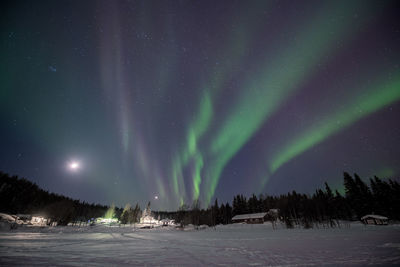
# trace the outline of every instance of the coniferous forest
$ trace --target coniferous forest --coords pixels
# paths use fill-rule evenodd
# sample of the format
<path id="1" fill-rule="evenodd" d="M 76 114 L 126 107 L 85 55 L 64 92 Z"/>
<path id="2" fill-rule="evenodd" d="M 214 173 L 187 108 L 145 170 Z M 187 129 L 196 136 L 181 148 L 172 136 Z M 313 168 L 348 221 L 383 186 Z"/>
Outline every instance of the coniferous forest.
<path id="1" fill-rule="evenodd" d="M 270 219 L 274 221 L 279 218 L 289 228 L 299 225 L 306 228 L 322 225 L 329 227 L 340 227 L 340 221 L 358 220 L 363 216 L 369 214 L 377 214 L 389 217 L 390 220 L 400 220 L 400 184 L 396 181 L 389 179 L 384 180 L 376 177 L 369 179 L 369 184 L 365 183 L 356 173 L 352 176 L 344 171 L 343 177 L 344 195 L 337 190 L 333 191 L 326 182 L 323 189 L 317 189 L 312 195 L 293 192 L 277 196 L 259 195 L 253 195 L 248 198 L 240 194 L 234 197 L 232 203 L 219 204 L 217 198 L 214 204 L 205 209 L 201 207 L 201 203 L 196 201 L 190 205 L 183 205 L 176 211 L 172 212 L 154 211 L 155 218 L 161 219 L 166 218 L 173 219 L 182 226 L 189 224 L 198 225 L 205 225 L 230 224 L 233 216 L 241 214 L 263 212 L 267 212 L 272 209 L 278 209 L 277 217 L 271 216 Z M 109 210 L 108 206 L 87 203 L 43 190 L 33 183 L 25 179 L 3 173 L 0 173 L 0 212 L 15 214 L 42 214 L 61 225 L 65 225 L 71 222 L 86 221 L 92 218 L 101 217 Z M 140 208 L 137 204 L 133 210 L 128 204 L 124 209 L 115 207 L 114 216 L 124 223 L 136 222 L 140 212 Z"/>
<path id="2" fill-rule="evenodd" d="M 32 214 L 45 216 L 51 220 L 48 222 L 57 222 L 58 225 L 65 225 L 71 222 L 78 221 L 87 221 L 93 218 L 99 217 L 104 215 L 108 208 L 107 206 L 95 204 L 91 204 L 46 191 L 42 189 L 37 185 L 24 178 L 20 178 L 0 172 L 0 212 L 12 214 Z"/>

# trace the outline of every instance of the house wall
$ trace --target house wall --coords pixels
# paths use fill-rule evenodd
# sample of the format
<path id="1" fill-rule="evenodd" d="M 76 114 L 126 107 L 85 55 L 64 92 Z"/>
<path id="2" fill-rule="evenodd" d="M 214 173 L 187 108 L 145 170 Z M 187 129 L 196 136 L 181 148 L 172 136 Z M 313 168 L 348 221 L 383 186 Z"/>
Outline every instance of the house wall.
<path id="1" fill-rule="evenodd" d="M 235 220 L 232 222 L 237 223 L 241 223 L 245 222 L 243 223 L 254 224 L 260 224 L 264 223 L 264 218 L 259 218 L 255 219 L 243 219 Z"/>
<path id="2" fill-rule="evenodd" d="M 366 218 L 368 219 L 364 219 L 363 222 L 364 224 L 375 225 L 386 225 L 388 224 L 387 220 L 384 220 L 372 218 Z"/>

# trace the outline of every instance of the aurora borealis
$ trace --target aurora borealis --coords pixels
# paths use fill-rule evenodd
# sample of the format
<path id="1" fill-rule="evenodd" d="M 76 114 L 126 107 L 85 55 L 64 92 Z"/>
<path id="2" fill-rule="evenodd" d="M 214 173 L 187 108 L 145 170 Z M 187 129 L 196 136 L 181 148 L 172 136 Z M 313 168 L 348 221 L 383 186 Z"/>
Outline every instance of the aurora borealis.
<path id="1" fill-rule="evenodd" d="M 198 198 L 205 207 L 217 197 L 220 201 L 230 201 L 235 194 L 280 194 L 293 190 L 310 193 L 327 181 L 335 189 L 341 184 L 343 171 L 356 172 L 366 179 L 375 175 L 396 179 L 400 177 L 400 20 L 396 17 L 400 12 L 400 5 L 394 1 L 12 1 L 2 3 L 1 13 L 0 110 L 1 133 L 0 146 L 0 170 L 28 178 L 48 190 L 87 201 L 120 205 L 151 202 L 155 209 L 175 209 L 182 203 L 190 204 Z M 68 172 L 68 164 L 76 161 L 78 168 Z"/>

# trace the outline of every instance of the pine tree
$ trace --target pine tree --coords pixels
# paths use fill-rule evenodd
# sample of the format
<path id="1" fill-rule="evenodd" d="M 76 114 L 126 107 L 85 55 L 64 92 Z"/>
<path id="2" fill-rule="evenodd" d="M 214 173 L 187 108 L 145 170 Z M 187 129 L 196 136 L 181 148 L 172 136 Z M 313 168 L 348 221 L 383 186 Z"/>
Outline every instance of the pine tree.
<path id="1" fill-rule="evenodd" d="M 130 216 L 132 212 L 130 204 L 128 204 L 130 203 L 126 204 L 124 209 L 120 218 L 121 223 L 123 224 L 127 224 L 129 221 Z"/>
<path id="2" fill-rule="evenodd" d="M 228 202 L 227 202 L 225 206 L 226 211 L 225 215 L 226 213 L 226 221 L 224 221 L 228 224 L 232 223 L 231 218 L 232 220 L 233 215 L 232 211 L 232 207 L 230 206 Z"/>
<path id="3" fill-rule="evenodd" d="M 113 203 L 111 206 L 106 212 L 104 216 L 104 218 L 109 219 L 111 219 L 115 217 L 115 206 Z"/>
<path id="4" fill-rule="evenodd" d="M 356 208 L 357 208 L 356 212 L 359 218 L 363 216 L 372 212 L 373 210 L 372 205 L 373 207 L 373 201 L 371 192 L 368 186 L 363 182 L 359 176 L 355 173 L 354 175 L 355 179 L 355 182 L 358 189 L 358 194 L 356 200 Z"/>
<path id="5" fill-rule="evenodd" d="M 141 210 L 139 204 L 137 203 L 132 213 L 130 218 L 129 219 L 129 223 L 135 223 L 139 221 L 139 218 L 141 214 Z"/>
<path id="6" fill-rule="evenodd" d="M 192 205 L 191 214 L 191 220 L 193 225 L 198 226 L 200 225 L 200 204 L 199 200 L 194 200 Z"/>
<path id="7" fill-rule="evenodd" d="M 220 220 L 219 209 L 218 200 L 216 197 L 214 204 L 214 206 L 212 206 L 213 225 L 216 225 L 221 223 Z"/>
<path id="8" fill-rule="evenodd" d="M 234 196 L 233 203 L 233 216 L 240 214 L 241 214 L 241 212 L 239 204 L 238 195 L 236 196 Z"/>

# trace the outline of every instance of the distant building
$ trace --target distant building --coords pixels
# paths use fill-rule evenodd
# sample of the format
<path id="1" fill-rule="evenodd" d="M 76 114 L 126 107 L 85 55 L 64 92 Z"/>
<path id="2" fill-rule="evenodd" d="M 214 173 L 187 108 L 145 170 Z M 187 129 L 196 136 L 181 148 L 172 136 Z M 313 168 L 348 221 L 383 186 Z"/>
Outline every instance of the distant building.
<path id="1" fill-rule="evenodd" d="M 160 221 L 163 227 L 164 226 L 174 225 L 174 220 L 173 220 L 166 218 L 167 219 L 163 219 Z"/>
<path id="2" fill-rule="evenodd" d="M 0 213 L 0 222 L 13 223 L 16 221 L 16 217 L 8 214 L 2 213 Z"/>
<path id="3" fill-rule="evenodd" d="M 25 223 L 29 223 L 32 219 L 32 215 L 28 214 L 18 214 L 16 215 L 18 220 L 23 221 Z"/>
<path id="4" fill-rule="evenodd" d="M 47 225 L 48 221 L 48 219 L 43 217 L 44 216 L 37 215 L 33 215 L 31 218 L 31 224 L 36 225 L 40 225 L 42 226 Z"/>
<path id="5" fill-rule="evenodd" d="M 106 218 L 100 217 L 96 219 L 95 222 L 99 224 L 118 224 L 118 219 L 116 218 Z"/>
<path id="6" fill-rule="evenodd" d="M 245 214 L 237 215 L 232 218 L 232 222 L 235 223 L 242 223 L 240 222 L 249 223 L 264 223 L 268 218 L 268 213 L 266 212 L 262 212 L 264 213 L 259 213 Z"/>
<path id="7" fill-rule="evenodd" d="M 149 202 L 145 210 L 144 210 L 140 219 L 140 223 L 143 224 L 158 224 L 158 220 L 155 219 L 152 215 L 152 213 L 150 207 L 150 202 Z"/>
<path id="8" fill-rule="evenodd" d="M 383 216 L 377 215 L 366 215 L 361 218 L 361 220 L 364 224 L 381 225 L 387 225 L 388 223 L 388 218 Z"/>

